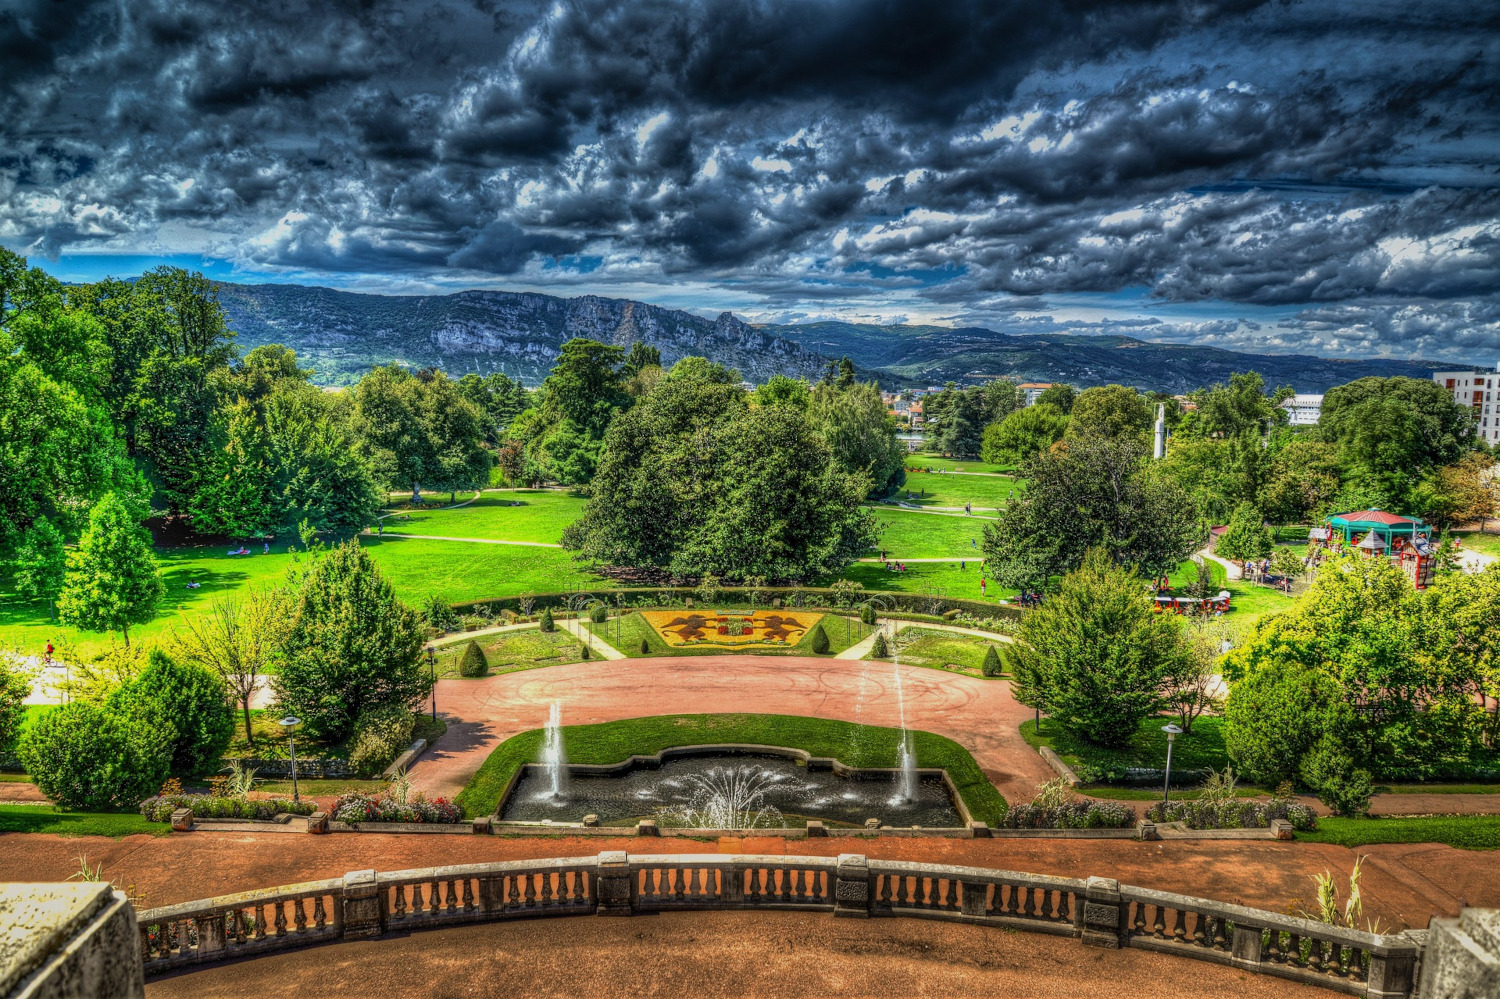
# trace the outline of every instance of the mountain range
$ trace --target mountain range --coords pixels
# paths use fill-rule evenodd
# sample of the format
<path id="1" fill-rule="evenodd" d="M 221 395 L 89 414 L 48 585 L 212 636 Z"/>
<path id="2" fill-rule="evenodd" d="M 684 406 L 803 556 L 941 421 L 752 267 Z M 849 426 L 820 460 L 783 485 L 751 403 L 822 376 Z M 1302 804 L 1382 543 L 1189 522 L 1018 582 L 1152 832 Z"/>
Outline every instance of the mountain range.
<path id="1" fill-rule="evenodd" d="M 592 296 L 565 298 L 532 293 L 468 291 L 438 296 L 389 296 L 294 285 L 221 283 L 220 299 L 244 349 L 275 341 L 293 348 L 322 385 L 350 385 L 372 366 L 394 362 L 419 367 L 440 367 L 454 375 L 500 371 L 535 386 L 552 366 L 562 343 L 576 336 L 627 346 L 639 339 L 659 348 L 666 366 L 688 355 L 704 356 L 737 369 L 746 380 L 759 383 L 777 373 L 810 378 L 819 376 L 830 360 L 848 356 L 863 377 L 874 377 L 888 390 L 1010 375 L 1025 381 L 1066 381 L 1081 386 L 1117 383 L 1177 393 L 1226 380 L 1233 371 L 1257 370 L 1270 385 L 1291 384 L 1297 391 L 1316 392 L 1366 375 L 1427 377 L 1441 365 L 1425 361 L 1330 359 L 1304 355 L 1251 354 L 1198 345 L 1156 343 L 1119 335 L 1011 334 L 978 327 L 890 326 L 830 321 L 795 325 L 751 325 L 726 312 L 714 319 L 633 301 Z"/>

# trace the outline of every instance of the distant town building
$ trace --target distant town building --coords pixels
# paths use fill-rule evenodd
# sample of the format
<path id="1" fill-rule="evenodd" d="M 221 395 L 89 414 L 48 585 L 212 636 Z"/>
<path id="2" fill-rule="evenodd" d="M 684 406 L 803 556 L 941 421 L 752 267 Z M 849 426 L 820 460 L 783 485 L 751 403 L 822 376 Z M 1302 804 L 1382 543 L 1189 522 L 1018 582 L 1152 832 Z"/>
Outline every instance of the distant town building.
<path id="1" fill-rule="evenodd" d="M 1319 423 L 1323 394 L 1302 394 L 1298 393 L 1279 404 L 1289 415 L 1288 423 L 1292 426 L 1313 426 Z"/>
<path id="2" fill-rule="evenodd" d="M 1039 397 L 1046 391 L 1053 387 L 1053 383 L 1039 383 L 1029 382 L 1018 385 L 1018 390 L 1024 394 L 1023 406 L 1028 407 L 1034 405 Z"/>
<path id="3" fill-rule="evenodd" d="M 1470 409 L 1473 413 L 1480 438 L 1490 442 L 1500 441 L 1500 409 L 1495 408 L 1495 397 L 1500 388 L 1500 364 L 1496 369 L 1488 372 L 1474 369 L 1435 372 L 1432 377 L 1435 382 L 1452 393 L 1455 403 Z"/>

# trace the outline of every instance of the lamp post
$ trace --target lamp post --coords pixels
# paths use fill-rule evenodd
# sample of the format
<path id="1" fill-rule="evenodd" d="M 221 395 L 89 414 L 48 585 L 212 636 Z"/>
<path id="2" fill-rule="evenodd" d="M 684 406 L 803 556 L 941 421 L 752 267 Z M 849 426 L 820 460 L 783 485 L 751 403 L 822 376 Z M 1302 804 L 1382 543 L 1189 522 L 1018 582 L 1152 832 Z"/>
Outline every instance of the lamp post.
<path id="1" fill-rule="evenodd" d="M 300 723 L 300 719 L 293 715 L 288 715 L 278 722 L 284 728 L 288 735 L 294 798 L 294 802 L 300 802 L 300 797 L 298 783 L 294 734 L 295 727 Z"/>
<path id="2" fill-rule="evenodd" d="M 432 684 L 431 705 L 431 714 L 434 721 L 437 719 L 436 702 L 435 648 L 429 644 L 424 649 L 429 666 Z"/>
<path id="3" fill-rule="evenodd" d="M 1177 734 L 1181 734 L 1183 730 L 1174 723 L 1169 723 L 1160 729 L 1167 734 L 1168 746 L 1166 760 L 1166 772 L 1164 782 L 1163 821 L 1166 817 L 1166 808 L 1169 802 L 1170 772 L 1173 743 Z"/>

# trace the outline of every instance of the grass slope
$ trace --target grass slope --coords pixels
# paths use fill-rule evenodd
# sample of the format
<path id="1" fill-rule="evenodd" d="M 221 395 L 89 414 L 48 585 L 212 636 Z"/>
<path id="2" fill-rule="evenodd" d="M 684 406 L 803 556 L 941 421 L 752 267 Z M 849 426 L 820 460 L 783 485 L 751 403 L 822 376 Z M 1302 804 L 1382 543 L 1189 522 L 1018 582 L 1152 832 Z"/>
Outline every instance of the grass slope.
<path id="1" fill-rule="evenodd" d="M 634 754 L 650 755 L 675 746 L 726 743 L 745 743 L 801 749 L 813 755 L 834 757 L 854 767 L 896 767 L 899 730 L 812 718 L 769 714 L 702 714 L 647 717 L 594 725 L 566 726 L 561 730 L 569 763 L 615 764 Z M 994 825 L 1005 813 L 1006 804 L 966 749 L 949 739 L 928 732 L 912 731 L 913 746 L 919 766 L 945 768 L 974 818 Z M 539 729 L 521 733 L 503 742 L 493 751 L 456 799 L 468 816 L 491 814 L 497 809 L 502 792 L 517 768 L 538 758 L 544 733 Z"/>
<path id="2" fill-rule="evenodd" d="M 501 490 L 485 492 L 478 500 L 455 509 L 411 509 L 385 519 L 384 526 L 388 532 L 559 544 L 564 528 L 580 516 L 587 501 L 584 497 L 553 490 Z"/>
<path id="3" fill-rule="evenodd" d="M 166 835 L 171 831 L 169 823 L 148 823 L 139 813 L 98 813 L 74 812 L 43 805 L 0 805 L 0 833 L 25 832 L 69 836 L 108 836 L 116 839 L 129 835 L 142 833 L 159 836 Z"/>
<path id="4" fill-rule="evenodd" d="M 884 549 L 888 558 L 899 560 L 918 558 L 970 558 L 978 561 L 983 557 L 979 547 L 983 542 L 983 526 L 994 522 L 978 518 L 962 516 L 938 516 L 878 505 L 867 508 L 875 517 L 880 529 L 878 547 L 870 553 L 877 556 L 879 547 Z"/>
<path id="5" fill-rule="evenodd" d="M 907 456 L 905 464 L 909 474 L 915 471 L 931 468 L 948 472 L 968 472 L 985 474 L 1002 473 L 1009 473 L 1014 470 L 1007 466 L 994 465 L 980 461 L 951 458 L 927 454 L 915 454 Z"/>
<path id="6" fill-rule="evenodd" d="M 991 512 L 1004 507 L 1022 487 L 1022 483 L 1012 476 L 980 475 L 958 475 L 941 472 L 913 472 L 908 470 L 906 485 L 896 494 L 900 499 L 926 507 L 961 507 L 970 502 L 975 509 Z"/>
<path id="7" fill-rule="evenodd" d="M 999 644 L 974 636 L 921 628 L 917 626 L 902 629 L 899 633 L 899 655 L 901 664 L 946 670 L 977 677 L 981 676 L 981 666 L 987 649 L 993 645 L 998 649 Z"/>
<path id="8" fill-rule="evenodd" d="M 1049 720 L 1044 720 L 1041 733 L 1037 733 L 1034 721 L 1025 721 L 1020 728 L 1022 737 L 1034 748 L 1049 746 L 1070 766 L 1085 765 L 1101 769 L 1132 767 L 1161 769 L 1165 764 L 1167 737 L 1160 727 L 1175 719 L 1163 716 L 1143 720 L 1129 744 L 1120 750 L 1093 746 L 1071 735 Z M 1229 765 L 1224 739 L 1222 719 L 1215 717 L 1201 717 L 1194 721 L 1191 734 L 1178 735 L 1173 748 L 1173 773 L 1180 769 L 1222 769 Z"/>
<path id="9" fill-rule="evenodd" d="M 528 630 L 487 635 L 476 638 L 484 652 L 492 675 L 581 661 L 581 643 L 571 634 L 560 630 L 544 634 L 537 628 Z M 468 643 L 461 640 L 438 646 L 436 659 L 438 677 L 458 677 L 458 662 Z"/>

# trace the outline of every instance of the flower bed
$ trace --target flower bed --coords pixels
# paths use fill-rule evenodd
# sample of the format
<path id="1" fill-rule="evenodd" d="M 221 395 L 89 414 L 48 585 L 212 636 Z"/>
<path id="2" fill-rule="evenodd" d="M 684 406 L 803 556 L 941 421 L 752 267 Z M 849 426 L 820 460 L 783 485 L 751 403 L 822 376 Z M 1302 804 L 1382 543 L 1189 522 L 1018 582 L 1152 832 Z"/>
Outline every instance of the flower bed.
<path id="1" fill-rule="evenodd" d="M 1282 798 L 1274 798 L 1269 801 L 1259 801 L 1248 799 L 1230 799 L 1226 800 L 1206 799 L 1173 801 L 1164 807 L 1159 801 L 1149 809 L 1146 818 L 1156 822 L 1181 821 L 1190 829 L 1267 828 L 1273 820 L 1286 819 L 1298 831 L 1314 830 L 1316 823 L 1314 812 L 1305 804 Z"/>
<path id="2" fill-rule="evenodd" d="M 180 808 L 191 808 L 196 818 L 229 818 L 253 820 L 270 820 L 280 813 L 309 815 L 318 808 L 313 802 L 298 802 L 282 798 L 258 800 L 198 794 L 169 794 L 153 796 L 141 802 L 139 811 L 148 821 L 165 822 L 170 820 L 172 812 Z"/>
<path id="3" fill-rule="evenodd" d="M 360 792 L 347 792 L 338 798 L 333 809 L 332 820 L 354 824 L 361 822 L 387 822 L 457 824 L 463 820 L 462 811 L 455 804 L 441 797 L 429 800 L 419 795 L 408 797 L 403 802 L 386 793 L 371 795 Z"/>
<path id="4" fill-rule="evenodd" d="M 1132 826 L 1136 819 L 1134 810 L 1128 806 L 1109 801 L 1074 801 L 1058 805 L 1021 804 L 1012 805 L 996 825 L 996 828 L 1031 829 L 1070 829 L 1125 828 Z"/>

